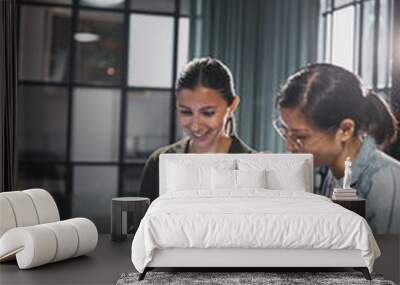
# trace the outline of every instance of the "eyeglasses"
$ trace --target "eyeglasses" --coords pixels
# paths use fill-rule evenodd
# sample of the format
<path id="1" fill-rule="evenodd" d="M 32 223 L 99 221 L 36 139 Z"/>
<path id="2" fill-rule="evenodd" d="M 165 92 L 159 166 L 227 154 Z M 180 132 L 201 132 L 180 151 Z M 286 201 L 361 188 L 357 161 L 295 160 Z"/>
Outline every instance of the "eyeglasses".
<path id="1" fill-rule="evenodd" d="M 274 128 L 278 133 L 281 137 L 283 139 L 294 148 L 297 152 L 303 152 L 305 149 L 305 144 L 306 140 L 309 145 L 313 144 L 314 145 L 319 143 L 326 138 L 326 134 L 334 134 L 338 128 L 336 126 L 332 126 L 327 128 L 323 131 L 304 131 L 308 133 L 306 134 L 296 135 L 292 133 L 296 132 L 298 131 L 292 131 L 285 123 L 280 116 L 273 120 L 273 124 Z"/>
<path id="2" fill-rule="evenodd" d="M 281 117 L 278 117 L 272 121 L 274 122 L 272 123 L 274 128 L 283 140 L 295 147 L 296 150 L 303 150 L 304 148 L 304 144 L 302 139 L 294 135 L 293 134 L 286 124 L 282 121 Z"/>

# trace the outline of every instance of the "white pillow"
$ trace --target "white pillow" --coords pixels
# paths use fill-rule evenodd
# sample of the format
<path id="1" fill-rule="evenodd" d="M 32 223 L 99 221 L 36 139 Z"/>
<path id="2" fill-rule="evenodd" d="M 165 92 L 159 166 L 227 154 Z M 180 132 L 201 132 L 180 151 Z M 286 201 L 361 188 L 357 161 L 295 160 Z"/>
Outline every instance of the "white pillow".
<path id="1" fill-rule="evenodd" d="M 243 188 L 267 188 L 267 179 L 265 170 L 225 170 L 212 168 L 212 188 L 215 190 L 222 189 L 237 190 Z"/>
<path id="2" fill-rule="evenodd" d="M 292 179 L 288 179 L 287 174 L 283 171 L 277 170 L 275 169 L 267 171 L 267 175 L 268 187 L 269 189 L 278 190 L 301 191 L 306 192 L 305 184 L 306 185 L 304 168 L 302 167 L 292 168 L 290 174 Z"/>
<path id="3" fill-rule="evenodd" d="M 167 180 L 167 191 L 181 191 L 197 189 L 211 189 L 211 167 L 199 166 L 194 166 L 192 165 L 188 166 L 181 164 L 169 163 L 167 173 L 168 173 Z"/>
<path id="4" fill-rule="evenodd" d="M 236 170 L 224 169 L 220 169 L 212 168 L 212 189 L 216 190 L 221 189 L 237 190 L 236 189 Z"/>
<path id="5" fill-rule="evenodd" d="M 238 169 L 241 170 L 254 171 L 262 169 L 266 169 L 266 174 L 267 188 L 274 190 L 306 191 L 308 183 L 306 176 L 308 172 L 307 165 L 304 161 L 292 160 L 281 160 L 278 158 L 274 159 L 258 159 L 246 160 L 242 159 L 238 160 Z"/>
<path id="6" fill-rule="evenodd" d="M 263 170 L 235 170 L 236 174 L 237 188 L 267 188 L 267 172 L 264 168 Z"/>

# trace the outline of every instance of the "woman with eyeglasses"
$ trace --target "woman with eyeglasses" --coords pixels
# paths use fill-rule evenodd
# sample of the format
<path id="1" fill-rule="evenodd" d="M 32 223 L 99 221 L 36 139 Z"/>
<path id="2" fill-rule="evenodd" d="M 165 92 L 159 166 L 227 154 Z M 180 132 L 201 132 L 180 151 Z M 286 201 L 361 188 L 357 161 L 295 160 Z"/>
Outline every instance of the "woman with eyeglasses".
<path id="1" fill-rule="evenodd" d="M 282 88 L 277 100 L 277 108 L 280 115 L 273 123 L 276 129 L 287 142 L 288 150 L 295 153 L 301 152 L 312 153 L 314 157 L 314 163 L 315 167 L 326 166 L 330 169 L 324 181 L 320 194 L 331 197 L 334 188 L 341 188 L 344 172 L 344 162 L 348 156 L 353 162 L 351 187 L 357 190 L 358 197 L 366 199 L 366 218 L 374 232 L 380 234 L 400 234 L 400 163 L 380 150 L 377 145 L 389 145 L 395 141 L 397 134 L 397 122 L 388 105 L 376 94 L 372 91 L 364 91 L 362 83 L 356 75 L 340 67 L 329 64 L 313 64 L 302 69 L 290 77 Z"/>
<path id="2" fill-rule="evenodd" d="M 147 160 L 142 176 L 140 190 L 140 194 L 153 200 L 159 196 L 159 156 L 163 153 L 250 153 L 255 152 L 236 136 L 234 121 L 234 114 L 239 105 L 240 99 L 235 92 L 232 74 L 228 68 L 220 61 L 209 57 L 194 60 L 186 65 L 179 77 L 176 84 L 176 105 L 178 113 L 178 123 L 188 136 L 173 144 L 163 147 L 155 151 Z"/>

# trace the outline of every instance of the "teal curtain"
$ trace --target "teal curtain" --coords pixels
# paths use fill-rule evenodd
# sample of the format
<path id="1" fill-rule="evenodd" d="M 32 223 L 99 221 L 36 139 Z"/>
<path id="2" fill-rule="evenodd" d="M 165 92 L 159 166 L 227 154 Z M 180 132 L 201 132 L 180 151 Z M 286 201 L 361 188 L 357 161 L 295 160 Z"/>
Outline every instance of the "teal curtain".
<path id="1" fill-rule="evenodd" d="M 198 0 L 193 2 L 191 17 L 191 27 L 190 54 L 191 58 L 206 56 L 211 56 L 219 59 L 226 63 L 232 71 L 235 80 L 237 93 L 241 98 L 240 108 L 236 116 L 238 132 L 241 138 L 257 150 L 266 150 L 274 152 L 285 152 L 284 144 L 272 128 L 272 121 L 275 115 L 274 106 L 278 90 L 290 74 L 308 63 L 317 61 L 319 0 Z"/>

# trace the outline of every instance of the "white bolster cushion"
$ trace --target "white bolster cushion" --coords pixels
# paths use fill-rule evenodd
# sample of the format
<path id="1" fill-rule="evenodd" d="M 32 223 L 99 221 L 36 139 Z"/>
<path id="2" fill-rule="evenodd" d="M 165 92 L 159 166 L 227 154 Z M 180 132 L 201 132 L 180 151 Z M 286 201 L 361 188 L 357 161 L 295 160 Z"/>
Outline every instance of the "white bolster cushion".
<path id="1" fill-rule="evenodd" d="M 64 221 L 62 222 L 57 222 L 45 224 L 43 226 L 48 228 L 52 231 L 55 236 L 57 243 L 57 247 L 55 255 L 51 262 L 55 262 L 73 257 L 78 248 L 78 244 L 79 240 L 78 233 L 73 229 L 72 229 L 70 224 Z"/>
<path id="2" fill-rule="evenodd" d="M 17 227 L 22 227 L 36 225 L 39 223 L 37 213 L 34 205 L 32 200 L 29 195 L 26 194 L 21 191 L 11 191 L 9 192 L 4 192 L 0 193 L 4 197 L 8 200 L 12 209 L 14 214 Z"/>
<path id="3" fill-rule="evenodd" d="M 65 220 L 65 222 L 69 223 L 74 226 L 78 233 L 79 242 L 77 250 L 74 257 L 82 255 L 94 250 L 96 248 L 98 240 L 98 233 L 95 224 L 91 221 L 85 218 L 72 218 L 74 219 Z"/>
<path id="4" fill-rule="evenodd" d="M 0 195 L 0 237 L 6 232 L 10 229 L 17 227 L 15 217 L 10 203 L 7 198 L 3 197 L 5 196 Z"/>
<path id="5" fill-rule="evenodd" d="M 33 202 L 39 219 L 39 224 L 55 222 L 60 220 L 60 218 L 56 203 L 50 194 L 50 193 L 42 189 L 28 189 L 21 192 L 29 195 Z"/>
<path id="6" fill-rule="evenodd" d="M 0 261 L 9 260 L 16 257 L 18 265 L 20 269 L 27 269 L 77 256 L 83 255 L 95 249 L 98 239 L 98 235 L 96 227 L 90 220 L 83 218 L 76 218 L 68 220 L 26 227 L 22 227 L 14 228 L 6 232 L 0 239 Z"/>
<path id="7" fill-rule="evenodd" d="M 17 262 L 20 269 L 26 269 L 42 265 L 51 262 L 56 252 L 57 244 L 54 234 L 50 229 L 41 225 L 34 226 L 13 228 L 5 233 L 0 240 L 0 261 L 14 259 L 15 254 L 16 256 Z"/>

